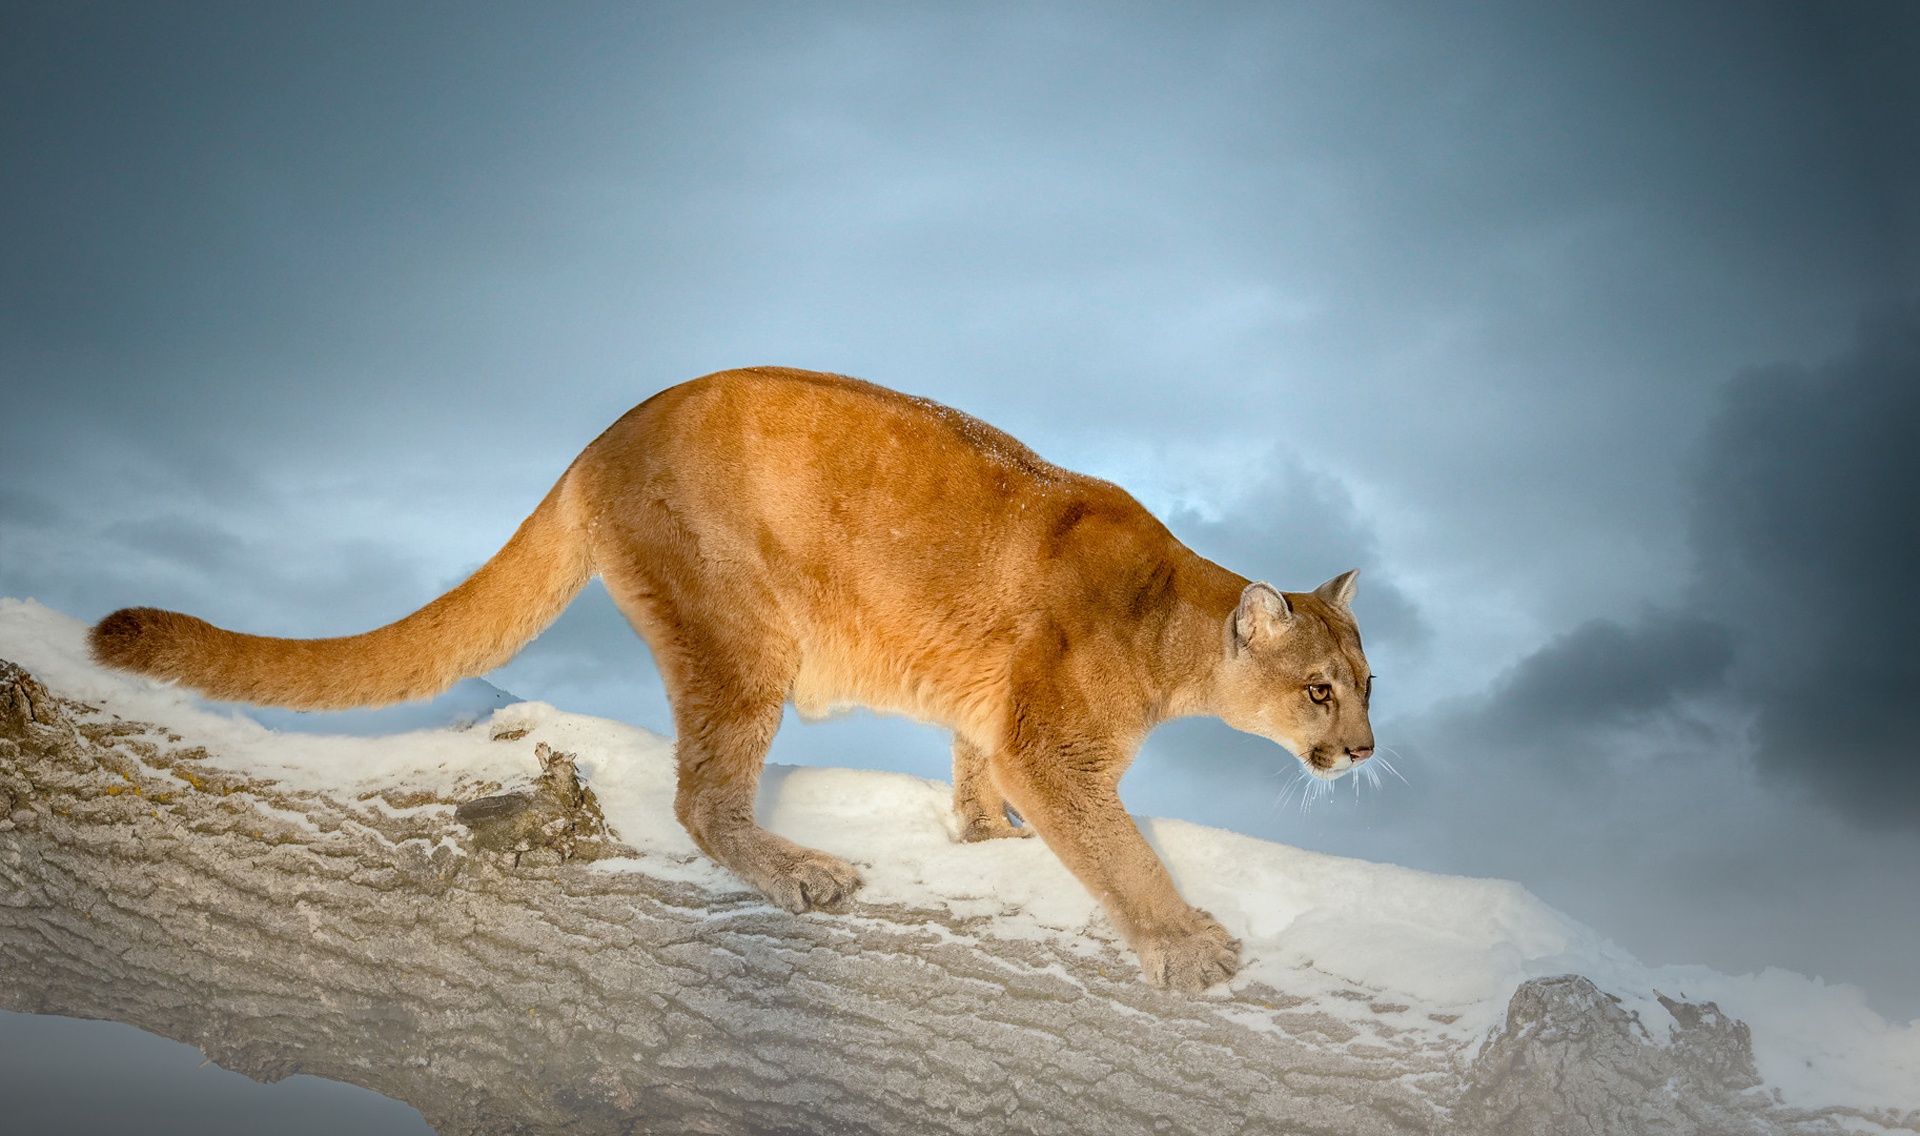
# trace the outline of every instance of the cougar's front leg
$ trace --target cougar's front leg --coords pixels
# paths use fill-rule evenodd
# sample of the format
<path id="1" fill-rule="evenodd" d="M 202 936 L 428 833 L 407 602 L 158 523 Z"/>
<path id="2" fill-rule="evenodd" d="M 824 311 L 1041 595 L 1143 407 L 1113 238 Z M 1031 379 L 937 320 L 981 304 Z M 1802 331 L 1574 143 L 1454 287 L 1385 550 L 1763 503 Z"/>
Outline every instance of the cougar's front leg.
<path id="1" fill-rule="evenodd" d="M 957 733 L 953 742 L 954 791 L 954 810 L 960 826 L 960 839 L 966 843 L 1001 838 L 1021 838 L 1034 836 L 1033 828 L 1014 825 L 1007 815 L 1007 803 L 1000 789 L 993 783 L 986 752 Z"/>
<path id="2" fill-rule="evenodd" d="M 1011 804 L 1101 903 L 1136 953 L 1148 983 L 1194 994 L 1233 976 L 1238 971 L 1240 944 L 1211 915 L 1188 904 L 1120 801 L 1116 786 L 1127 755 L 1119 748 L 1099 741 L 1056 737 L 1046 743 L 1015 746 L 993 756 L 998 781 Z"/>

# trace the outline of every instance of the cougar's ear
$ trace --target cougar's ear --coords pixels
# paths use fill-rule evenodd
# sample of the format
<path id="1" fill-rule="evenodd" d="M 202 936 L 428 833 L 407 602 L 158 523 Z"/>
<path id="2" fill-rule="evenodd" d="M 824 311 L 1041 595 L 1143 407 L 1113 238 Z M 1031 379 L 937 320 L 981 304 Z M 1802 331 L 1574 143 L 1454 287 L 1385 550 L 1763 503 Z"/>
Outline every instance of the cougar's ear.
<path id="1" fill-rule="evenodd" d="M 1229 622 L 1233 647 L 1236 652 L 1254 645 L 1268 643 L 1282 634 L 1293 616 L 1292 609 L 1283 595 L 1265 582 L 1254 582 L 1246 587 Z"/>
<path id="2" fill-rule="evenodd" d="M 1329 604 L 1341 608 L 1348 608 L 1357 590 L 1358 569 L 1354 569 L 1332 578 L 1315 589 L 1314 596 Z"/>

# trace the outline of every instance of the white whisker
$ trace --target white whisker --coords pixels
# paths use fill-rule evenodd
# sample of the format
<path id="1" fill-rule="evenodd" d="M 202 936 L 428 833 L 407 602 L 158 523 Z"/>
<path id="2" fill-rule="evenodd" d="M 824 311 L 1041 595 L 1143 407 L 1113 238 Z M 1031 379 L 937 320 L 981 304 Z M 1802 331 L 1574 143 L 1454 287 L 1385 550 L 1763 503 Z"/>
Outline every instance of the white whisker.
<path id="1" fill-rule="evenodd" d="M 1294 794 L 1302 790 L 1304 781 L 1308 780 L 1302 767 L 1296 764 L 1292 767 L 1293 778 L 1282 790 L 1270 807 L 1269 814 L 1270 816 L 1289 803 Z M 1283 775 L 1286 771 L 1285 766 L 1275 769 L 1274 776 Z"/>
<path id="2" fill-rule="evenodd" d="M 1367 788 L 1377 793 L 1385 792 L 1385 779 L 1388 774 L 1406 784 L 1411 784 L 1386 757 L 1377 752 L 1363 763 L 1352 764 L 1345 771 L 1331 778 L 1321 777 L 1303 761 L 1291 765 L 1292 777 L 1274 798 L 1269 808 L 1269 816 L 1290 805 L 1295 806 L 1302 815 L 1309 813 L 1323 801 L 1332 801 L 1338 796 L 1338 782 L 1342 776 L 1352 779 L 1356 803 L 1363 795 L 1362 780 Z M 1282 766 L 1274 769 L 1268 776 L 1284 776 L 1288 767 Z M 1399 753 L 1391 747 L 1380 747 L 1381 751 Z"/>
<path id="3" fill-rule="evenodd" d="M 1326 797 L 1330 796 L 1334 789 L 1333 783 L 1324 779 L 1309 775 L 1307 782 L 1307 791 L 1301 796 L 1300 811 L 1304 814 L 1310 812 L 1313 806 Z"/>
<path id="4" fill-rule="evenodd" d="M 1387 772 L 1401 780 L 1403 784 L 1411 785 L 1404 776 L 1395 768 L 1393 764 L 1384 757 L 1377 754 L 1372 760 Z"/>

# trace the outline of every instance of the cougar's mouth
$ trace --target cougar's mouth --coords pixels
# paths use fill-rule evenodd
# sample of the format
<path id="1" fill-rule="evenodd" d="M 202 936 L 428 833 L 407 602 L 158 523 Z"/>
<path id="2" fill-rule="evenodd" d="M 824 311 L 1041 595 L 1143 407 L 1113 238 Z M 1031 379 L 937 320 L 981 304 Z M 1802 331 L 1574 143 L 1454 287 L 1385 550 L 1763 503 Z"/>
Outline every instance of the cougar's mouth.
<path id="1" fill-rule="evenodd" d="M 1316 747 L 1302 759 L 1309 772 L 1318 779 L 1330 781 L 1338 779 L 1353 768 L 1354 763 L 1340 755 L 1336 755 Z"/>

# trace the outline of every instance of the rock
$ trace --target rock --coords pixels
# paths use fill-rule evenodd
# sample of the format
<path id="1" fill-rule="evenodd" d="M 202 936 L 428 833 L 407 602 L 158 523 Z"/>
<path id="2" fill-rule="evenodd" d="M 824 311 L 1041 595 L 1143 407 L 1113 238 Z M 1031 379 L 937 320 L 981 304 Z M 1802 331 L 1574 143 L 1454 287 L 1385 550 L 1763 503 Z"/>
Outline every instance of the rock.
<path id="1" fill-rule="evenodd" d="M 1742 1093 L 1758 1083 L 1747 1025 L 1727 1017 L 1712 1003 L 1695 1005 L 1661 997 L 1672 1022 L 1646 1023 L 1582 975 L 1564 975 L 1525 982 L 1511 997 L 1506 1022 L 1489 1037 L 1472 1066 L 1466 1088 L 1454 1112 L 1458 1130 L 1495 1136 L 1547 1133 L 1587 1136 L 1643 1136 L 1656 1133 L 1754 1134 L 1792 1131 L 1767 1112 L 1768 1101 Z"/>

